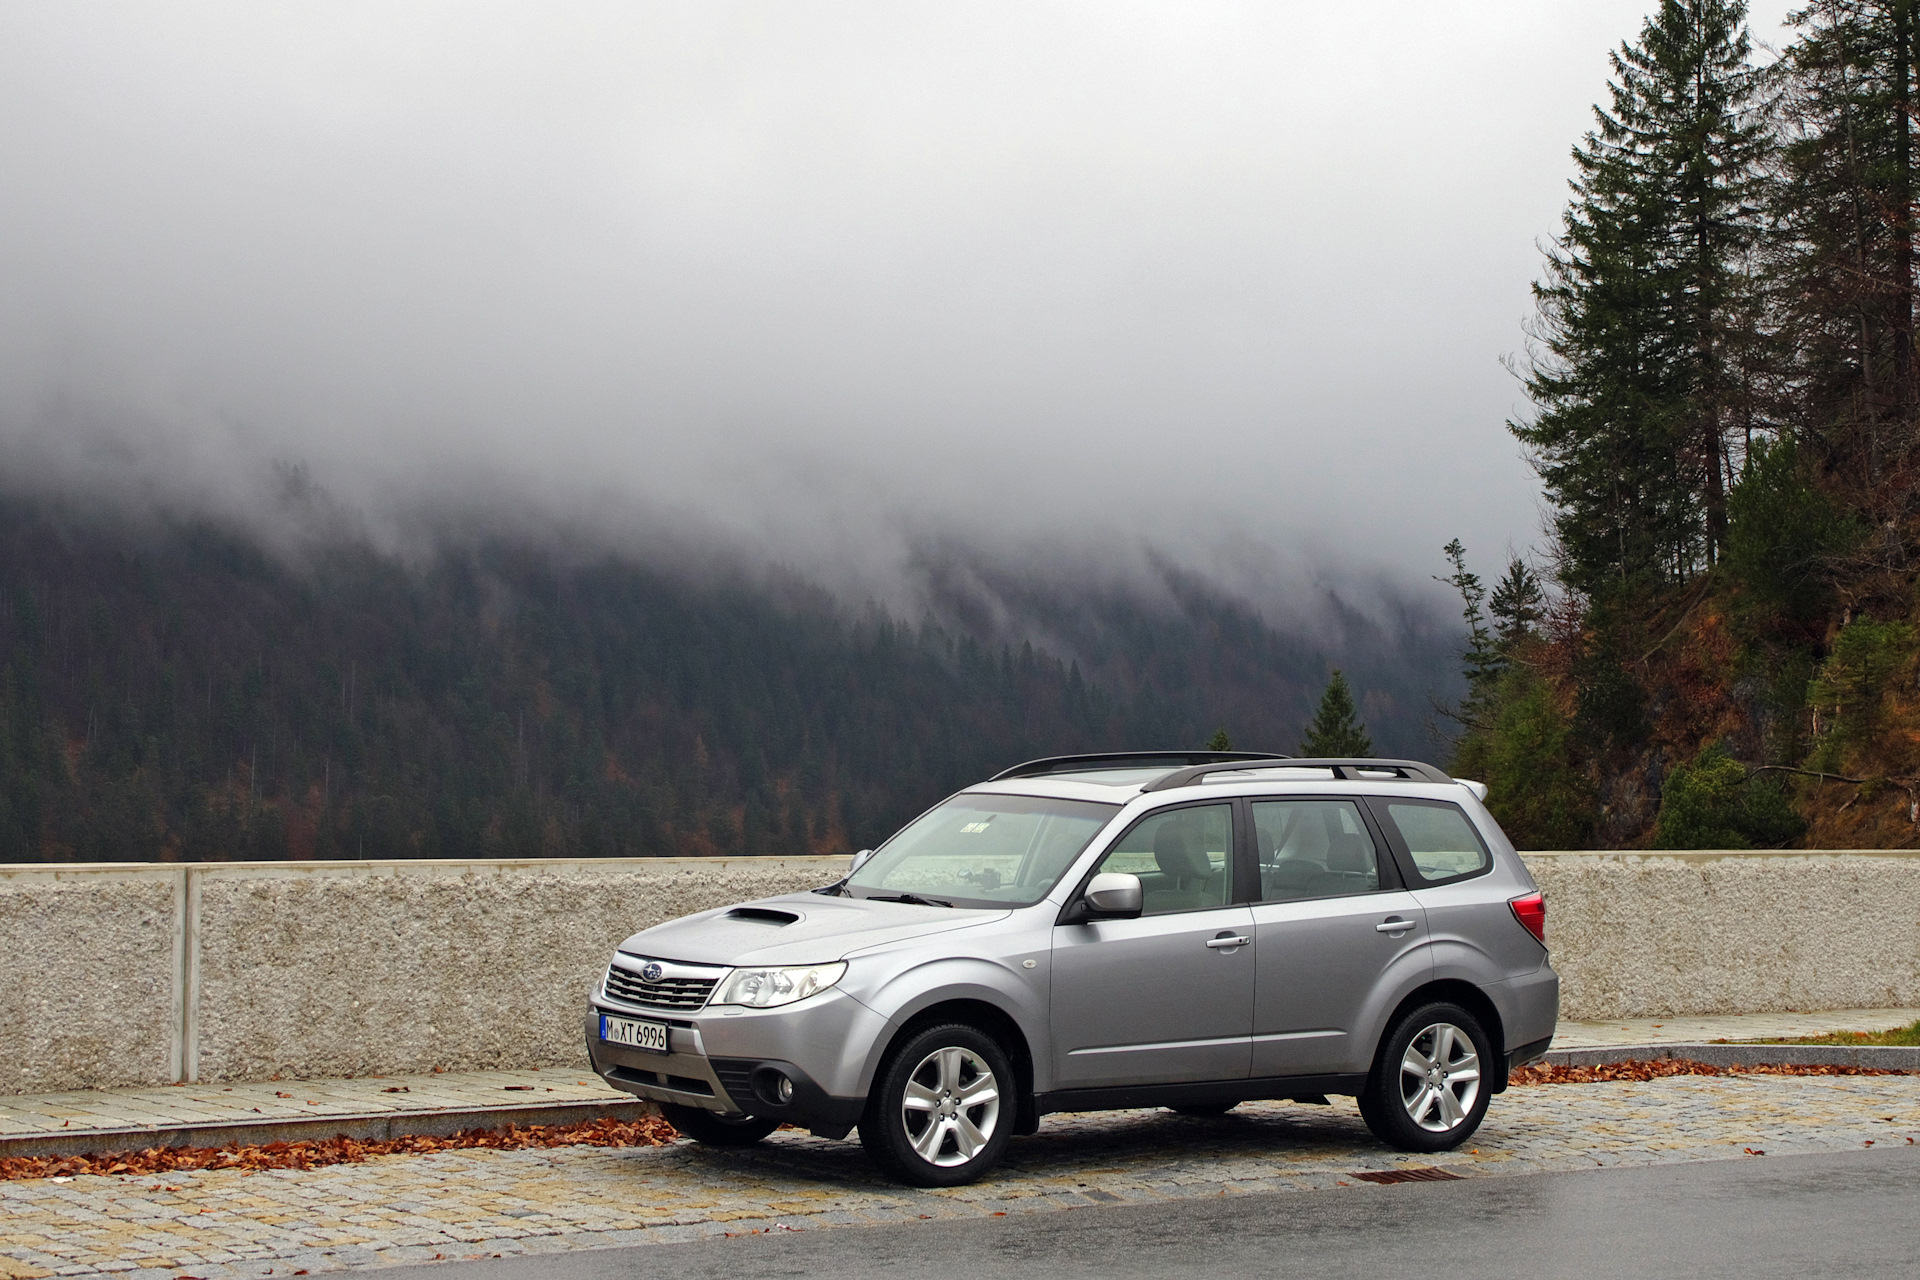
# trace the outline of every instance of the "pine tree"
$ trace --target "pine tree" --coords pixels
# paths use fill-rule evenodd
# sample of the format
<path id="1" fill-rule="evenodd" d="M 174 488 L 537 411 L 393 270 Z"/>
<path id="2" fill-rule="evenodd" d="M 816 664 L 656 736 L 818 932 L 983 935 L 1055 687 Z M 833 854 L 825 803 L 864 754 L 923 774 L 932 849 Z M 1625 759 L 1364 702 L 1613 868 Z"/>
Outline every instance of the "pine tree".
<path id="1" fill-rule="evenodd" d="M 1207 743 L 1206 750 L 1218 752 L 1227 752 L 1233 750 L 1231 738 L 1223 727 L 1217 729 Z"/>
<path id="2" fill-rule="evenodd" d="M 1485 612 L 1486 590 L 1479 576 L 1466 569 L 1464 545 L 1456 538 L 1442 549 L 1454 571 L 1448 577 L 1435 579 L 1454 587 L 1463 599 L 1463 617 L 1468 626 L 1467 643 L 1461 654 L 1468 692 L 1463 704 L 1450 715 L 1470 726 L 1480 723 L 1504 667 L 1504 660 L 1487 625 Z"/>
<path id="3" fill-rule="evenodd" d="M 1915 0 L 1817 0 L 1788 19 L 1804 32 L 1780 61 L 1784 75 L 1782 179 L 1779 206 L 1782 327 L 1792 366 L 1800 442 L 1827 481 L 1838 485 L 1852 504 L 1877 512 L 1880 527 L 1909 507 L 1913 486 L 1908 464 L 1916 446 L 1915 308 L 1913 118 L 1918 25 Z"/>
<path id="4" fill-rule="evenodd" d="M 1510 562 L 1507 572 L 1492 590 L 1487 608 L 1495 619 L 1494 628 L 1495 644 L 1503 663 L 1511 661 L 1514 650 L 1524 641 L 1534 635 L 1534 627 L 1545 618 L 1545 596 L 1538 578 L 1526 563 L 1516 558 Z"/>
<path id="5" fill-rule="evenodd" d="M 1539 342 L 1524 382 L 1537 411 L 1531 421 L 1508 424 L 1531 451 L 1552 502 L 1565 582 L 1590 596 L 1679 581 L 1714 560 L 1724 529 L 1730 434 L 1747 429 L 1754 410 L 1754 370 L 1762 306 L 1748 263 L 1763 224 L 1758 200 L 1771 137 L 1755 112 L 1760 77 L 1750 65 L 1743 0 L 1664 0 L 1639 37 L 1612 55 L 1611 110 L 1594 109 L 1598 127 L 1576 151 L 1575 197 L 1536 291 Z"/>
<path id="6" fill-rule="evenodd" d="M 1312 758 L 1366 758 L 1372 755 L 1373 747 L 1365 726 L 1357 722 L 1355 703 L 1342 671 L 1334 669 L 1315 715 L 1299 747 L 1300 756 Z"/>

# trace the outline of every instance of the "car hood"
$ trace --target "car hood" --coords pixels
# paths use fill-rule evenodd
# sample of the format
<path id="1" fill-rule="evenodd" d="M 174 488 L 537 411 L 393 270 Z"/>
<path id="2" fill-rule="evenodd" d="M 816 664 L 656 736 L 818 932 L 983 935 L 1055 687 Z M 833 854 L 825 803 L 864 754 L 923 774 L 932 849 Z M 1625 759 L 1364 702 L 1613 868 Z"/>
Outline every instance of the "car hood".
<path id="1" fill-rule="evenodd" d="M 941 908 L 801 892 L 688 916 L 633 934 L 618 947 L 621 952 L 653 958 L 705 964 L 744 966 L 827 963 L 875 946 L 947 932 L 1004 918 L 1008 909 Z"/>

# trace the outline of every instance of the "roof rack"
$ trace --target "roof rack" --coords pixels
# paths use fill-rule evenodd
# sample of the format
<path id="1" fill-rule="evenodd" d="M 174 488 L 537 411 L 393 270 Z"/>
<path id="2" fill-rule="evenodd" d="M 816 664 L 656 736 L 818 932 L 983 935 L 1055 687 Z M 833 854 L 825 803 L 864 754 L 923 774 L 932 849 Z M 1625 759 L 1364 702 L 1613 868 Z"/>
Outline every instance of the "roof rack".
<path id="1" fill-rule="evenodd" d="M 1330 770 L 1335 778 L 1345 781 L 1367 781 L 1365 774 L 1391 773 L 1397 779 L 1442 783 L 1454 782 L 1449 775 L 1431 765 L 1411 760 L 1348 758 L 1301 758 L 1279 757 L 1269 767 L 1300 768 L 1322 768 Z M 1245 770 L 1246 764 L 1222 763 L 1200 763 L 1152 781 L 1142 788 L 1142 792 L 1155 792 L 1189 786 L 1211 773 Z"/>
<path id="2" fill-rule="evenodd" d="M 1066 755 L 1032 760 L 1003 771 L 988 781 L 996 781 L 1064 772 L 1145 767 L 1167 767 L 1174 768 L 1242 763 L 1252 761 L 1283 761 L 1289 758 L 1271 753 L 1220 751 L 1180 751 L 1164 752 L 1146 751 Z"/>

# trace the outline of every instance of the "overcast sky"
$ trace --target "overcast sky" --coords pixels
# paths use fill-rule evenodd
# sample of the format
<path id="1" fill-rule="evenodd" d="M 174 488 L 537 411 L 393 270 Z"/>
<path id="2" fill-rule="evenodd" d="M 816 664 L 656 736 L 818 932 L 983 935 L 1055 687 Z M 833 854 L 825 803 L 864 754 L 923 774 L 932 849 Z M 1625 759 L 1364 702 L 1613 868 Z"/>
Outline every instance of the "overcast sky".
<path id="1" fill-rule="evenodd" d="M 11 479 L 262 517 L 275 467 L 297 463 L 379 537 L 403 537 L 422 513 L 567 525 L 635 539 L 662 525 L 742 545 L 838 583 L 882 582 L 923 541 L 955 539 L 1015 557 L 1052 547 L 1124 560 L 1151 545 L 1207 571 L 1277 591 L 1303 575 L 1423 583 L 1457 535 L 1487 570 L 1538 536 L 1538 489 L 1502 422 L 1525 407 L 1500 358 L 1521 348 L 1540 242 L 1557 228 L 1574 144 L 1605 87 L 1607 49 L 1635 33 L 1652 0 L 969 3 L 844 2 L 273 4 L 6 4 L 0 14 L 0 458 Z M 1756 8 L 1756 35 L 1777 42 L 1784 2 Z"/>

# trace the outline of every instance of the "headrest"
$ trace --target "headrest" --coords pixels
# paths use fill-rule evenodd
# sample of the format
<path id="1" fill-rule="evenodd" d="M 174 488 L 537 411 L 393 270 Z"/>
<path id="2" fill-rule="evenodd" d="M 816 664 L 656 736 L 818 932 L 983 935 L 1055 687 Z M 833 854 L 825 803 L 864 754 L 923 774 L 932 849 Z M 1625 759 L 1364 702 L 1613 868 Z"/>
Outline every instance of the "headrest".
<path id="1" fill-rule="evenodd" d="M 1356 873 L 1364 873 L 1373 870 L 1371 845 L 1362 835 L 1343 832 L 1330 836 L 1326 856 L 1326 864 L 1329 871 Z"/>
<path id="2" fill-rule="evenodd" d="M 1182 878 L 1211 876 L 1213 868 L 1205 855 L 1194 848 L 1183 829 L 1173 823 L 1162 824 L 1155 836 L 1154 855 L 1160 871 L 1168 875 Z"/>

